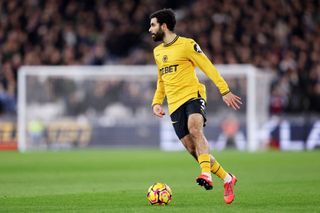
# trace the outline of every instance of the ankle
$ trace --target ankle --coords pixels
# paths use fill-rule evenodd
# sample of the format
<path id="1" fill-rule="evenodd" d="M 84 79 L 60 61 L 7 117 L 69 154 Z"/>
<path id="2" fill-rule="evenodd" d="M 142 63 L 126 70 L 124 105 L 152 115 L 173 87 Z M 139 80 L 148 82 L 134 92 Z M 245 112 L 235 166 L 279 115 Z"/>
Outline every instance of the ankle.
<path id="1" fill-rule="evenodd" d="M 232 180 L 232 178 L 230 174 L 227 174 L 225 178 L 224 179 L 224 183 L 230 183 Z"/>

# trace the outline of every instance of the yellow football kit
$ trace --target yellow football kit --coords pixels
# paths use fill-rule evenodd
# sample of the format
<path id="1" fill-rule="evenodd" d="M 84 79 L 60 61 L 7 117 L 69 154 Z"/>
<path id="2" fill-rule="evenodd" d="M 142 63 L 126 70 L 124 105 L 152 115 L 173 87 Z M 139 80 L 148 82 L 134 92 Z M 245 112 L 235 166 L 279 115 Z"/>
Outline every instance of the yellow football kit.
<path id="1" fill-rule="evenodd" d="M 229 92 L 229 87 L 216 68 L 202 51 L 197 43 L 193 39 L 178 36 L 170 43 L 165 45 L 163 43 L 154 48 L 154 56 L 158 69 L 158 75 L 157 86 L 152 103 L 152 106 L 156 104 L 162 104 L 165 97 L 167 98 L 169 113 L 171 114 L 183 104 L 189 100 L 200 96 L 206 101 L 206 95 L 205 86 L 200 83 L 196 75 L 195 66 L 199 67 L 214 83 L 218 88 L 221 94 L 224 95 Z"/>

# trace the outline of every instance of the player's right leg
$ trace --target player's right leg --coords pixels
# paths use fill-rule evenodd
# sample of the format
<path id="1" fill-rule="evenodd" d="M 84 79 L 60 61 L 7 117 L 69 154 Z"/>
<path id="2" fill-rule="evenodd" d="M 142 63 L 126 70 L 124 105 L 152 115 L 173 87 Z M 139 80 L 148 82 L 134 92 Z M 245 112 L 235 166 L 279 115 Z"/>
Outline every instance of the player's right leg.
<path id="1" fill-rule="evenodd" d="M 211 160 L 210 158 L 211 164 L 211 172 L 216 175 L 222 180 L 224 181 L 224 200 L 226 204 L 231 204 L 233 201 L 235 197 L 234 190 L 234 185 L 236 184 L 237 180 L 235 176 L 230 173 L 227 173 L 217 160 L 211 155 Z"/>
<path id="2" fill-rule="evenodd" d="M 211 171 L 211 172 L 217 176 L 222 180 L 225 182 L 230 182 L 232 178 L 230 177 L 232 176 L 228 174 L 230 173 L 227 173 L 217 160 L 211 155 L 210 154 Z"/>
<path id="3" fill-rule="evenodd" d="M 237 179 L 234 175 L 230 174 L 231 178 L 232 178 L 230 182 L 225 182 L 224 185 L 224 200 L 226 204 L 231 204 L 233 201 L 235 197 L 234 191 L 234 187 L 237 181 Z"/>

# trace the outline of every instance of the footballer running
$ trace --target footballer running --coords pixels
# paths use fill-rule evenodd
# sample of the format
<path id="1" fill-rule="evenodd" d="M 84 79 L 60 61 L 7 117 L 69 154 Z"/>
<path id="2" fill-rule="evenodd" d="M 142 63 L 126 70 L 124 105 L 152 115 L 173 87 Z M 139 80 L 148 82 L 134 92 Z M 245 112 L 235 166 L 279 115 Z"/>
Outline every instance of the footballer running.
<path id="1" fill-rule="evenodd" d="M 211 190 L 213 187 L 211 172 L 224 181 L 224 200 L 226 204 L 231 204 L 235 198 L 234 189 L 237 179 L 233 174 L 226 172 L 216 159 L 211 155 L 209 145 L 203 131 L 206 120 L 206 93 L 205 86 L 199 82 L 195 72 L 195 67 L 199 67 L 218 88 L 221 94 L 223 101 L 230 107 L 236 110 L 240 108 L 241 98 L 233 94 L 230 90 L 226 82 L 215 67 L 203 52 L 198 44 L 192 39 L 177 35 L 174 31 L 176 21 L 174 12 L 170 9 L 162 9 L 151 14 L 149 32 L 155 42 L 161 42 L 153 51 L 155 61 L 158 68 L 158 73 L 157 86 L 152 103 L 153 114 L 161 118 L 165 115 L 162 105 L 165 97 L 167 98 L 168 108 L 174 130 L 180 140 L 187 150 L 199 163 L 201 170 L 201 174 L 196 178 L 196 182 L 207 190 Z"/>

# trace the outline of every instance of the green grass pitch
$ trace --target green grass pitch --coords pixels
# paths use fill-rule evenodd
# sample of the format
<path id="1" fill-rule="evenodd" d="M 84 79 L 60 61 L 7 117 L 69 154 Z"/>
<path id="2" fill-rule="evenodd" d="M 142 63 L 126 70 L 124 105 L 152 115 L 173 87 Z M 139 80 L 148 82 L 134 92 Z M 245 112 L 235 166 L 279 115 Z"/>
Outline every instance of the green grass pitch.
<path id="1" fill-rule="evenodd" d="M 232 205 L 225 205 L 223 199 L 223 184 L 218 178 L 214 177 L 214 190 L 206 191 L 195 184 L 195 178 L 199 173 L 199 168 L 196 162 L 185 152 L 165 152 L 147 149 L 141 150 L 111 150 L 103 149 L 98 150 L 63 151 L 59 152 L 37 152 L 21 154 L 14 152 L 0 152 L 0 212 L 184 212 L 309 212 L 320 212 L 320 151 L 304 152 L 263 152 L 253 153 L 230 151 L 216 152 L 215 156 L 226 169 L 231 171 L 239 178 L 235 189 L 236 193 L 236 198 Z M 166 183 L 173 189 L 173 199 L 169 206 L 151 206 L 146 199 L 147 190 L 150 185 L 157 181 Z"/>

